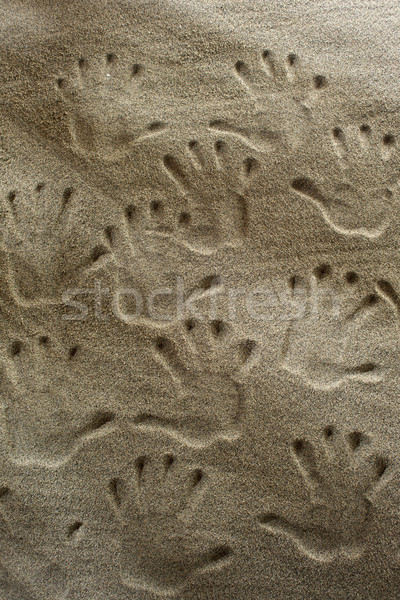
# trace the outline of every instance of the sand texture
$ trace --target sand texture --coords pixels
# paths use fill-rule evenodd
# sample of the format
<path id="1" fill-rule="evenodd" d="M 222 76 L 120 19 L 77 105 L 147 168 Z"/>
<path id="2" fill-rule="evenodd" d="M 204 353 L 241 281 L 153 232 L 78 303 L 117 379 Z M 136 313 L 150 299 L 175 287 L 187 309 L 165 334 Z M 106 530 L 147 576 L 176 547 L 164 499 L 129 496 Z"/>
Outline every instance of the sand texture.
<path id="1" fill-rule="evenodd" d="M 400 259 L 400 5 L 389 0 L 149 0 L 0 0 L 0 600 L 400 600 Z"/>

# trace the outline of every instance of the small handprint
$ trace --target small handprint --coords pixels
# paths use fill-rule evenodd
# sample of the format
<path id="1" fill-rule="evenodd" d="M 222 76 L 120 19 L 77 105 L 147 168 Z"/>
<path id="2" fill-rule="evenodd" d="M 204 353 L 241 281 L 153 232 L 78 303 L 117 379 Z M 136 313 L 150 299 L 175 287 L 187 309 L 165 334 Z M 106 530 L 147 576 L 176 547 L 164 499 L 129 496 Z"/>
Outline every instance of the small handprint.
<path id="1" fill-rule="evenodd" d="M 50 182 L 40 182 L 32 189 L 12 190 L 7 193 L 6 200 L 1 208 L 0 223 L 1 245 L 8 257 L 11 291 L 17 303 L 30 306 L 39 304 L 61 302 L 61 293 L 78 280 L 80 275 L 93 266 L 93 250 L 87 246 L 88 240 L 81 237 L 79 246 L 77 239 L 79 235 L 74 228 L 74 217 L 80 205 L 76 201 L 77 193 L 71 185 L 62 189 L 55 188 Z"/>
<path id="2" fill-rule="evenodd" d="M 58 466 L 64 462 L 85 442 L 112 431 L 115 416 L 113 412 L 105 408 L 100 408 L 98 396 L 92 405 L 76 408 L 83 381 L 76 374 L 76 369 L 79 362 L 80 349 L 77 344 L 66 349 L 56 340 L 45 334 L 26 337 L 15 337 L 7 341 L 7 333 L 3 331 L 1 370 L 0 403 L 4 427 L 3 438 L 7 445 L 7 450 L 12 460 L 21 465 L 38 465 L 48 467 Z M 71 407 L 68 397 L 74 393 L 75 404 Z"/>
<path id="3" fill-rule="evenodd" d="M 351 379 L 369 383 L 376 383 L 382 380 L 388 364 L 385 348 L 385 339 L 397 338 L 399 299 L 390 283 L 381 279 L 373 283 L 363 282 L 361 277 L 354 271 L 349 271 L 340 276 L 335 277 L 329 264 L 320 264 L 311 275 L 308 286 L 301 278 L 295 277 L 291 278 L 290 285 L 293 292 L 293 300 L 299 308 L 298 314 L 289 327 L 284 345 L 282 366 L 291 373 L 302 378 L 312 387 L 326 389 L 338 386 Z"/>
<path id="4" fill-rule="evenodd" d="M 153 228 L 162 234 L 171 236 L 180 243 L 201 254 L 210 254 L 226 246 L 238 246 L 246 239 L 248 227 L 248 202 L 245 196 L 246 190 L 258 166 L 256 159 L 234 151 L 226 142 L 219 140 L 210 149 L 193 139 L 187 146 L 187 156 L 177 157 L 169 154 L 163 157 L 163 166 L 168 176 L 172 179 L 180 196 L 178 204 L 180 208 L 179 213 L 171 216 L 170 223 L 162 215 L 163 206 L 159 203 L 153 207 Z"/>
<path id="5" fill-rule="evenodd" d="M 203 446 L 217 439 L 234 440 L 240 435 L 240 428 L 245 409 L 245 400 L 242 379 L 254 363 L 256 354 L 255 341 L 249 340 L 237 339 L 230 325 L 220 320 L 200 321 L 190 318 L 182 325 L 183 333 L 179 336 L 160 336 L 155 339 L 155 358 L 171 378 L 175 392 L 171 409 L 163 402 L 161 416 L 154 411 L 144 412 L 136 417 L 134 421 L 137 426 L 153 429 L 162 429 L 194 446 Z"/>
<path id="6" fill-rule="evenodd" d="M 133 61 L 127 62 L 114 54 L 110 53 L 92 60 L 81 58 L 76 65 L 74 75 L 58 78 L 57 87 L 69 113 L 71 136 L 74 150 L 84 155 L 110 161 L 120 160 L 132 152 L 134 143 L 163 132 L 166 128 L 166 124 L 156 120 L 144 125 L 140 124 L 139 119 L 140 106 L 144 101 L 139 99 L 141 81 L 144 70 L 144 66 Z"/>
<path id="7" fill-rule="evenodd" d="M 209 153 L 200 143 L 190 144 L 186 147 L 187 155 L 164 155 L 163 167 L 169 180 L 170 191 L 146 188 L 133 200 L 129 198 L 117 221 L 106 226 L 99 241 L 97 254 L 100 260 L 92 260 L 98 268 L 108 262 L 121 292 L 117 307 L 121 320 L 137 322 L 140 314 L 149 326 L 152 318 L 147 301 L 154 297 L 154 291 L 171 288 L 171 263 L 177 250 L 189 260 L 200 262 L 203 255 L 210 255 L 226 248 L 233 248 L 243 243 L 248 233 L 249 219 L 246 190 L 258 168 L 258 161 L 251 156 L 237 152 L 225 142 L 217 141 Z M 163 318 L 159 314 L 154 320 L 172 321 L 177 311 L 176 303 L 171 307 L 172 294 L 164 294 Z M 185 270 L 177 270 L 177 275 L 190 279 Z M 158 304 L 162 294 L 156 294 Z"/>
<path id="8" fill-rule="evenodd" d="M 326 76 L 318 74 L 312 74 L 302 65 L 298 56 L 294 53 L 289 53 L 285 59 L 281 60 L 270 50 L 265 50 L 258 58 L 254 65 L 238 59 L 234 67 L 234 74 L 246 92 L 254 102 L 257 112 L 254 118 L 255 126 L 242 127 L 223 119 L 216 119 L 210 122 L 210 128 L 219 132 L 236 136 L 243 139 L 256 148 L 265 149 L 274 149 L 278 142 L 295 147 L 302 142 L 311 118 L 313 109 L 317 104 L 324 90 L 328 84 Z"/>
<path id="9" fill-rule="evenodd" d="M 322 75 L 312 75 L 305 70 L 302 66 L 299 57 L 294 53 L 288 53 L 286 60 L 280 61 L 271 50 L 264 50 L 261 56 L 261 71 L 254 72 L 249 65 L 242 61 L 237 61 L 235 65 L 235 71 L 240 81 L 256 99 L 261 99 L 267 94 L 282 94 L 306 106 L 309 105 L 322 89 L 326 87 L 327 81 L 326 77 Z"/>
<path id="10" fill-rule="evenodd" d="M 389 133 L 384 135 L 375 131 L 366 123 L 357 128 L 349 127 L 346 131 L 336 126 L 331 133 L 331 141 L 339 168 L 339 174 L 318 178 L 306 177 L 299 177 L 293 180 L 291 186 L 294 191 L 312 202 L 318 207 L 329 226 L 339 233 L 346 235 L 356 235 L 368 238 L 376 238 L 386 230 L 392 220 L 394 208 L 399 198 L 398 152 L 395 137 Z"/>
<path id="11" fill-rule="evenodd" d="M 296 439 L 292 448 L 295 460 L 309 492 L 311 505 L 301 522 L 293 522 L 270 511 L 259 516 L 259 522 L 263 528 L 276 535 L 288 536 L 302 551 L 315 560 L 327 561 L 342 558 L 356 559 L 362 554 L 367 544 L 373 517 L 372 499 L 384 485 L 383 478 L 388 466 L 387 458 L 370 451 L 370 439 L 362 432 L 354 431 L 346 435 L 327 425 L 322 434 L 322 440 L 315 444 L 303 439 Z"/>
<path id="12" fill-rule="evenodd" d="M 204 482 L 203 470 L 183 464 L 170 453 L 163 456 L 145 456 L 137 458 L 129 480 L 113 479 L 109 486 L 109 495 L 112 506 L 120 525 L 121 573 L 123 583 L 128 587 L 136 588 L 141 587 L 163 596 L 176 594 L 195 577 L 205 571 L 226 564 L 232 556 L 232 549 L 227 544 L 217 544 L 206 533 L 200 532 L 190 521 L 190 514 L 196 508 Z"/>

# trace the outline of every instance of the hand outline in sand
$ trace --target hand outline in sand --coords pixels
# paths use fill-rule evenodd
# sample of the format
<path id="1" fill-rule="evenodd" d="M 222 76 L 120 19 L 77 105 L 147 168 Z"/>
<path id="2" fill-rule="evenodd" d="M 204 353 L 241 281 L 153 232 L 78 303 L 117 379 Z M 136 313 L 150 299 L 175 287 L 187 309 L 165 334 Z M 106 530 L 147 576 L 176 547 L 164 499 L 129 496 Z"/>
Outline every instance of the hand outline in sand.
<path id="1" fill-rule="evenodd" d="M 115 414 L 106 408 L 101 408 L 98 396 L 93 407 L 78 407 L 79 388 L 80 383 L 75 369 L 79 361 L 80 347 L 76 345 L 66 349 L 48 336 L 43 334 L 28 337 L 15 337 L 8 342 L 8 347 L 1 362 L 1 410 L 4 427 L 4 437 L 11 460 L 19 465 L 56 468 L 65 463 L 82 445 L 109 433 L 114 429 Z M 73 389 L 78 391 L 71 406 L 70 395 Z"/>
<path id="2" fill-rule="evenodd" d="M 390 283 L 382 279 L 374 283 L 364 282 L 356 272 L 349 271 L 342 275 L 334 276 L 329 264 L 320 264 L 310 276 L 309 284 L 297 277 L 291 278 L 290 283 L 294 299 L 303 309 L 291 323 L 287 331 L 283 349 L 282 367 L 290 373 L 301 378 L 309 385 L 317 389 L 333 389 L 351 379 L 373 385 L 381 381 L 388 367 L 385 349 L 388 340 L 392 340 L 394 331 L 398 336 L 398 315 L 400 307 L 400 300 Z"/>
<path id="3" fill-rule="evenodd" d="M 156 120 L 142 126 L 139 122 L 140 107 L 146 102 L 139 97 L 141 92 L 141 84 L 144 68 L 141 64 L 127 61 L 112 53 L 91 59 L 80 58 L 74 68 L 74 72 L 68 77 L 57 78 L 57 89 L 67 109 L 73 150 L 81 155 L 112 162 L 120 160 L 131 154 L 135 144 L 147 138 L 156 136 L 165 131 L 167 124 Z"/>
<path id="4" fill-rule="evenodd" d="M 116 478 L 111 481 L 109 487 L 109 495 L 111 504 L 120 526 L 121 578 L 126 586 L 134 589 L 139 587 L 164 596 L 177 594 L 194 578 L 203 572 L 223 566 L 229 562 L 232 556 L 232 549 L 227 544 L 216 544 L 216 540 L 196 528 L 190 521 L 190 516 L 200 499 L 204 482 L 204 473 L 199 469 L 183 464 L 170 453 L 163 456 L 144 456 L 136 459 L 131 477 L 126 481 Z"/>
<path id="5" fill-rule="evenodd" d="M 2 207 L 2 223 L 0 229 L 2 236 L 2 247 L 7 254 L 10 277 L 10 290 L 17 304 L 27 306 L 32 306 L 61 301 L 61 295 L 91 263 L 90 256 L 83 258 L 81 249 L 77 252 L 77 241 L 74 230 L 74 216 L 78 205 L 75 198 L 76 192 L 73 187 L 55 188 L 50 182 L 41 182 L 36 184 L 32 189 L 12 190 L 8 192 L 6 200 Z M 67 247 L 69 251 L 67 260 L 65 255 Z"/>
<path id="6" fill-rule="evenodd" d="M 235 247 L 243 243 L 248 234 L 249 218 L 246 191 L 258 169 L 258 161 L 251 156 L 247 156 L 233 146 L 219 139 L 210 148 L 196 140 L 191 140 L 183 153 L 165 155 L 163 159 L 163 169 L 173 183 L 180 196 L 179 200 L 180 212 L 175 218 L 175 223 L 156 223 L 150 228 L 156 233 L 171 237 L 179 243 L 200 254 L 212 254 L 225 247 Z"/>
<path id="7" fill-rule="evenodd" d="M 13 189 L 7 193 L 6 200 L 0 208 L 0 249 L 5 252 L 8 271 L 8 283 L 10 295 L 17 306 L 33 307 L 66 303 L 63 293 L 68 295 L 68 291 L 83 287 L 87 277 L 101 269 L 113 256 L 109 241 L 110 232 L 107 228 L 100 239 L 97 230 L 87 229 L 83 232 L 76 228 L 76 219 L 82 220 L 83 214 L 87 224 L 91 224 L 90 216 L 82 205 L 82 191 L 72 186 L 55 186 L 50 182 L 41 181 L 32 188 Z"/>
<path id="8" fill-rule="evenodd" d="M 336 175 L 331 169 L 331 174 L 325 177 L 296 177 L 291 184 L 292 190 L 318 207 L 328 225 L 339 234 L 351 236 L 361 236 L 371 239 L 377 238 L 387 229 L 391 222 L 395 205 L 398 201 L 400 192 L 398 163 L 399 157 L 394 136 L 390 134 L 383 135 L 365 123 L 358 128 L 351 126 L 344 130 L 336 126 L 331 133 L 331 141 L 339 170 Z"/>
<path id="9" fill-rule="evenodd" d="M 356 559 L 361 556 L 368 542 L 371 524 L 374 518 L 372 500 L 381 490 L 388 479 L 384 476 L 388 466 L 387 459 L 370 451 L 370 439 L 361 432 L 354 431 L 346 435 L 329 426 L 322 431 L 316 444 L 304 439 L 298 439 L 293 443 L 292 452 L 299 471 L 309 492 L 311 505 L 301 522 L 293 522 L 272 512 L 263 513 L 258 519 L 260 525 L 272 534 L 287 536 L 306 554 L 312 559 L 322 561 L 331 561 L 337 559 Z"/>
<path id="10" fill-rule="evenodd" d="M 171 379 L 173 386 L 173 404 L 168 414 L 165 402 L 163 402 L 161 415 L 156 412 L 143 412 L 134 419 L 135 426 L 152 430 L 160 429 L 193 447 L 202 447 L 220 439 L 230 441 L 237 439 L 241 432 L 241 425 L 245 411 L 245 395 L 243 380 L 257 359 L 256 344 L 251 340 L 237 339 L 228 324 L 218 320 L 207 322 L 190 318 L 182 326 L 183 333 L 171 332 L 171 336 L 164 335 L 155 338 L 155 358 Z"/>
<path id="11" fill-rule="evenodd" d="M 319 102 L 328 82 L 326 76 L 312 74 L 303 65 L 297 54 L 291 52 L 282 61 L 272 50 L 265 50 L 258 56 L 256 61 L 248 61 L 238 60 L 234 66 L 234 75 L 255 105 L 256 113 L 251 127 L 242 127 L 224 118 L 212 120 L 209 125 L 210 129 L 226 135 L 231 135 L 240 139 L 255 149 L 264 150 L 273 150 L 277 147 L 285 146 L 296 147 L 303 143 L 311 122 L 313 109 Z"/>

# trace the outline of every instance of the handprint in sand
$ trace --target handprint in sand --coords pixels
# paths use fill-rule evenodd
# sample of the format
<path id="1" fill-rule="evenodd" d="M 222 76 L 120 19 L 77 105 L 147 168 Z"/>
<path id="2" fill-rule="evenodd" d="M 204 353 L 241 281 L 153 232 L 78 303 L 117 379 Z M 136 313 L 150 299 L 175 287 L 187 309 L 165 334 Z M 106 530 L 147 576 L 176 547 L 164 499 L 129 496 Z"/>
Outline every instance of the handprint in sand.
<path id="1" fill-rule="evenodd" d="M 110 53 L 99 57 L 79 59 L 70 75 L 57 78 L 57 88 L 64 103 L 69 120 L 72 146 L 77 153 L 90 157 L 112 162 L 122 159 L 132 153 L 135 144 L 147 138 L 156 136 L 165 131 L 167 124 L 156 119 L 146 123 L 141 122 L 140 112 L 146 105 L 142 88 L 142 81 L 145 70 L 144 66 L 132 59 L 122 57 Z"/>
<path id="2" fill-rule="evenodd" d="M 205 484 L 203 471 L 186 464 L 172 454 L 166 454 L 159 456 L 140 456 L 135 461 L 128 479 L 113 478 L 110 482 L 108 491 L 111 504 L 119 524 L 120 562 L 122 583 L 129 588 L 143 588 L 163 597 L 176 594 L 192 581 L 200 577 L 202 573 L 222 567 L 231 561 L 233 552 L 229 545 L 215 540 L 205 532 L 199 531 L 191 520 L 191 516 L 196 509 Z"/>
<path id="3" fill-rule="evenodd" d="M 295 440 L 292 447 L 293 456 L 308 492 L 310 500 L 310 507 L 298 521 L 286 518 L 275 512 L 267 512 L 259 515 L 258 520 L 263 529 L 275 535 L 288 537 L 303 552 L 314 560 L 327 561 L 338 559 L 357 559 L 363 552 L 368 542 L 374 517 L 373 502 L 374 497 L 383 487 L 389 460 L 372 450 L 369 437 L 360 431 L 353 431 L 347 434 L 341 432 L 330 426 L 326 426 L 314 443 L 304 438 Z"/>
<path id="4" fill-rule="evenodd" d="M 329 264 L 320 264 L 310 275 L 308 281 L 298 276 L 291 278 L 289 282 L 293 298 L 299 308 L 298 315 L 292 321 L 287 331 L 283 347 L 282 367 L 314 388 L 327 389 L 339 386 L 349 380 L 355 380 L 371 384 L 380 382 L 390 366 L 386 345 L 398 337 L 398 321 L 400 302 L 395 290 L 388 281 L 381 279 L 374 281 L 365 280 L 354 271 L 350 270 L 341 274 L 335 274 Z"/>
<path id="5" fill-rule="evenodd" d="M 206 321 L 189 318 L 183 323 L 181 334 L 178 326 L 172 330 L 170 336 L 164 335 L 155 338 L 155 358 L 170 385 L 165 397 L 159 392 L 160 401 L 158 408 L 154 400 L 138 415 L 133 420 L 135 426 L 149 430 L 163 430 L 194 447 L 201 447 L 218 440 L 233 441 L 240 436 L 246 405 L 245 376 L 255 363 L 257 351 L 255 342 L 249 339 L 242 339 L 235 334 L 231 325 L 220 320 Z"/>
<path id="6" fill-rule="evenodd" d="M 314 109 L 322 99 L 328 83 L 327 76 L 313 73 L 308 67 L 303 65 L 301 60 L 295 52 L 290 52 L 283 58 L 271 49 L 267 49 L 249 60 L 237 60 L 232 72 L 254 106 L 255 112 L 251 123 L 244 125 L 226 118 L 216 118 L 210 121 L 210 129 L 218 132 L 222 135 L 230 135 L 241 139 L 253 148 L 263 150 L 273 150 L 284 147 L 296 147 L 303 143 L 309 131 Z"/>
<path id="7" fill-rule="evenodd" d="M 321 212 L 323 217 L 330 227 L 340 234 L 350 236 L 361 236 L 371 239 L 377 238 L 385 231 L 391 222 L 395 208 L 399 201 L 400 193 L 398 160 L 399 155 L 395 137 L 389 133 L 384 134 L 365 124 L 357 127 L 351 126 L 345 129 L 336 126 L 331 133 L 331 144 L 333 151 L 333 164 L 328 165 L 329 173 L 296 177 L 291 183 L 291 187 L 294 192 L 314 204 Z"/>

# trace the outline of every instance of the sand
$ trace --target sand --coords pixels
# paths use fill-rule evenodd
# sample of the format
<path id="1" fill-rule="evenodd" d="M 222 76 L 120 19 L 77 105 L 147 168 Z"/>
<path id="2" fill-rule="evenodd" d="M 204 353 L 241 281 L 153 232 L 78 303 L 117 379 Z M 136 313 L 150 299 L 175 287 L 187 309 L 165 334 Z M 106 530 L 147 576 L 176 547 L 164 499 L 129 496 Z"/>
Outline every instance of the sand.
<path id="1" fill-rule="evenodd" d="M 395 2 L 251 0 L 214 1 L 4 0 L 0 3 L 0 308 L 1 312 L 0 445 L 0 600 L 149 600 L 172 597 L 181 600 L 397 600 L 400 596 L 400 440 L 398 418 L 400 355 L 400 293 L 398 253 L 400 234 L 400 128 L 398 63 L 400 10 Z"/>

